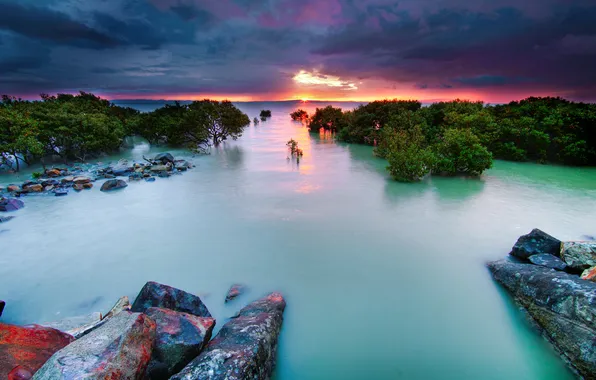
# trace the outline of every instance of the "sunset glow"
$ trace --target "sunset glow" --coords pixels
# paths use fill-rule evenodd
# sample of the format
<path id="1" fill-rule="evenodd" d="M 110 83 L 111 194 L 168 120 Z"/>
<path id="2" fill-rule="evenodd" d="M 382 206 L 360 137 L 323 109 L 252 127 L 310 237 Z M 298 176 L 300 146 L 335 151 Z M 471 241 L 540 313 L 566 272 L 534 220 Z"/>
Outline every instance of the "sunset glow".
<path id="1" fill-rule="evenodd" d="M 313 86 L 321 86 L 334 87 L 350 91 L 359 89 L 356 85 L 347 81 L 341 80 L 338 76 L 325 75 L 320 73 L 316 71 L 308 72 L 304 70 L 300 70 L 293 78 L 295 82 L 302 85 Z"/>

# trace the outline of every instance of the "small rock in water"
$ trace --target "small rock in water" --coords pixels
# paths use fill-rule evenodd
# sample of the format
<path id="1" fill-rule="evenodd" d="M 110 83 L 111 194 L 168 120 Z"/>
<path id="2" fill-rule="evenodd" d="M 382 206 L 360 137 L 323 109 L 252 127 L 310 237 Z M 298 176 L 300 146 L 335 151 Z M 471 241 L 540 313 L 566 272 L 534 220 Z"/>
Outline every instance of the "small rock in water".
<path id="1" fill-rule="evenodd" d="M 74 177 L 72 176 L 68 176 L 63 178 L 62 177 L 61 183 L 65 184 L 70 183 L 72 183 L 74 181 Z"/>
<path id="2" fill-rule="evenodd" d="M 132 168 L 127 166 L 128 165 L 118 165 L 110 169 L 112 173 L 112 174 L 116 176 L 125 176 L 132 171 Z"/>
<path id="3" fill-rule="evenodd" d="M 155 166 L 151 166 L 150 170 L 153 172 L 165 172 L 171 169 L 166 165 L 153 165 Z"/>
<path id="4" fill-rule="evenodd" d="M 152 357 L 145 376 L 146 379 L 168 379 L 181 370 L 192 360 L 197 357 L 203 348 L 210 340 L 215 322 L 214 318 L 206 318 L 162 308 L 150 308 L 145 312 L 157 324 L 156 338 Z"/>
<path id="5" fill-rule="evenodd" d="M 156 178 L 154 177 L 149 177 L 145 178 L 145 181 L 148 182 L 155 182 L 156 180 Z"/>
<path id="6" fill-rule="evenodd" d="M 58 330 L 36 325 L 28 326 L 24 327 L 0 323 L 0 379 L 7 379 L 9 374 L 15 367 L 20 366 L 24 369 L 34 373 L 56 352 L 75 340 L 73 337 Z"/>
<path id="7" fill-rule="evenodd" d="M 550 254 L 558 257 L 561 249 L 561 241 L 538 229 L 533 229 L 529 234 L 521 236 L 517 241 L 513 247 L 510 255 L 526 260 L 531 256 L 537 254 Z"/>
<path id="8" fill-rule="evenodd" d="M 7 187 L 7 191 L 10 192 L 17 192 L 21 190 L 20 186 L 16 185 L 10 185 Z"/>
<path id="9" fill-rule="evenodd" d="M 174 163 L 174 158 L 171 154 L 166 152 L 167 153 L 161 153 L 157 155 L 154 159 L 156 161 L 158 161 L 162 163 L 163 164 L 170 163 Z"/>
<path id="10" fill-rule="evenodd" d="M 138 313 L 122 312 L 98 328 L 67 346 L 53 355 L 35 375 L 35 379 L 41 380 L 100 379 L 142 379 L 151 357 L 156 330 L 156 323 L 146 315 Z"/>
<path id="11" fill-rule="evenodd" d="M 83 186 L 84 189 L 91 189 L 93 187 L 93 183 L 89 183 L 91 182 L 87 183 L 84 183 Z"/>
<path id="12" fill-rule="evenodd" d="M 61 171 L 57 169 L 53 168 L 55 169 L 50 169 L 46 170 L 45 175 L 48 177 L 57 177 L 61 175 Z"/>
<path id="13" fill-rule="evenodd" d="M 88 177 L 81 176 L 74 178 L 73 181 L 76 184 L 83 184 L 91 182 L 91 179 Z"/>
<path id="14" fill-rule="evenodd" d="M 566 262 L 570 269 L 578 271 L 582 271 L 591 267 L 596 266 L 596 242 L 592 241 L 571 241 L 567 242 L 563 242 L 561 255 L 562 259 Z"/>
<path id="15" fill-rule="evenodd" d="M 529 257 L 529 261 L 533 264 L 562 271 L 566 270 L 567 264 L 559 258 L 550 254 L 537 254 Z"/>
<path id="16" fill-rule="evenodd" d="M 26 192 L 41 192 L 43 191 L 43 187 L 41 184 L 37 184 L 30 184 L 23 186 L 23 191 Z"/>
<path id="17" fill-rule="evenodd" d="M 105 192 L 120 189 L 127 187 L 128 185 L 125 181 L 118 179 L 112 179 L 103 183 L 103 184 L 100 190 L 103 192 Z"/>
<path id="18" fill-rule="evenodd" d="M 582 274 L 581 275 L 581 279 L 596 282 L 596 266 L 595 266 L 588 269 L 584 270 Z M 1 316 L 1 312 L 0 314 Z"/>
<path id="19" fill-rule="evenodd" d="M 239 284 L 235 284 L 230 287 L 225 299 L 225 303 L 226 303 L 234 299 L 240 295 L 244 292 L 245 288 L 243 285 Z"/>
<path id="20" fill-rule="evenodd" d="M 64 189 L 55 189 L 54 192 L 55 196 L 66 196 L 68 194 L 68 190 Z"/>
<path id="21" fill-rule="evenodd" d="M 82 191 L 84 188 L 83 184 L 74 184 L 73 187 L 74 190 L 77 191 Z"/>
<path id="22" fill-rule="evenodd" d="M 166 172 L 159 172 L 158 175 L 158 177 L 163 178 L 167 178 L 171 176 L 170 173 Z"/>
<path id="23" fill-rule="evenodd" d="M 8 216 L 4 217 L 0 217 L 0 223 L 5 223 L 13 219 L 14 218 L 16 217 L 13 216 Z"/>
<path id="24" fill-rule="evenodd" d="M 596 236 L 592 235 L 583 235 L 582 238 L 586 240 L 592 241 L 596 240 Z"/>
<path id="25" fill-rule="evenodd" d="M 0 301 L 0 317 L 2 316 L 5 306 L 5 301 L 1 300 Z"/>
<path id="26" fill-rule="evenodd" d="M 20 209 L 24 207 L 24 202 L 18 199 L 14 198 L 0 198 L 0 211 L 6 212 L 9 211 L 15 211 Z"/>
<path id="27" fill-rule="evenodd" d="M 211 315 L 206 307 L 198 296 L 186 292 L 172 287 L 154 282 L 147 282 L 139 293 L 132 306 L 132 312 L 144 312 L 151 307 L 164 308 L 187 313 L 202 317 L 211 317 Z"/>

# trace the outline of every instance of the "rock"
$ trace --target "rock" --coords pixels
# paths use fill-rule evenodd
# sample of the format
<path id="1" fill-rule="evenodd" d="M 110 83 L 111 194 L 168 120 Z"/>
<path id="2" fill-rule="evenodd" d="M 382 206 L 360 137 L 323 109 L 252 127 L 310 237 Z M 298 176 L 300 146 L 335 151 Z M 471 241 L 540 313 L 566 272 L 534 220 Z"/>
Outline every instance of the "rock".
<path id="1" fill-rule="evenodd" d="M 46 327 L 50 327 L 64 332 L 76 338 L 77 337 L 73 334 L 68 331 L 79 329 L 82 326 L 97 323 L 95 322 L 101 321 L 102 317 L 101 312 L 95 312 L 87 315 L 67 318 L 66 318 L 59 321 L 42 323 L 41 325 Z"/>
<path id="2" fill-rule="evenodd" d="M 5 217 L 0 217 L 0 223 L 5 223 L 13 219 L 15 217 L 13 216 L 7 216 Z"/>
<path id="3" fill-rule="evenodd" d="M 93 188 L 93 183 L 84 183 L 83 186 L 84 189 L 89 189 Z"/>
<path id="4" fill-rule="evenodd" d="M 149 169 L 153 172 L 165 172 L 171 169 L 166 165 L 154 165 Z"/>
<path id="5" fill-rule="evenodd" d="M 64 189 L 55 189 L 54 192 L 55 196 L 66 196 L 68 194 L 68 190 Z"/>
<path id="6" fill-rule="evenodd" d="M 43 190 L 43 186 L 40 184 L 30 184 L 23 186 L 22 190 L 25 192 L 42 192 Z"/>
<path id="7" fill-rule="evenodd" d="M 62 178 L 61 183 L 65 184 L 72 183 L 74 181 L 74 177 L 72 176 L 69 176 Z"/>
<path id="8" fill-rule="evenodd" d="M 74 184 L 73 187 L 74 190 L 77 191 L 82 191 L 84 189 L 84 185 L 82 184 Z"/>
<path id="9" fill-rule="evenodd" d="M 214 318 L 207 318 L 199 317 L 189 314 L 161 308 L 149 308 L 146 313 L 157 325 L 156 338 L 151 360 L 147 369 L 145 379 L 168 379 L 181 370 L 192 360 L 196 358 L 210 339 L 215 322 Z"/>
<path id="10" fill-rule="evenodd" d="M 81 184 L 90 183 L 91 181 L 92 180 L 88 177 L 81 176 L 73 178 L 73 182 L 76 184 Z"/>
<path id="11" fill-rule="evenodd" d="M 28 380 L 32 378 L 33 377 L 33 373 L 27 369 L 21 366 L 16 366 L 8 375 L 8 380 Z"/>
<path id="12" fill-rule="evenodd" d="M 58 169 L 48 169 L 50 170 L 46 170 L 45 175 L 48 177 L 57 177 L 61 176 L 61 171 Z"/>
<path id="13" fill-rule="evenodd" d="M 550 254 L 555 256 L 559 256 L 561 248 L 561 241 L 553 237 L 538 229 L 533 229 L 529 234 L 521 236 L 514 245 L 510 254 L 521 259 L 527 260 L 531 256 L 537 254 Z"/>
<path id="14" fill-rule="evenodd" d="M 138 181 L 142 180 L 143 178 L 143 177 L 142 173 L 137 172 L 133 172 L 129 177 L 129 180 Z"/>
<path id="15" fill-rule="evenodd" d="M 5 211 L 3 212 L 19 210 L 24 207 L 24 202 L 18 199 L 14 198 L 0 198 L 0 211 Z"/>
<path id="16" fill-rule="evenodd" d="M 100 190 L 104 192 L 109 191 L 120 189 L 127 187 L 128 185 L 125 181 L 118 179 L 112 179 L 105 182 L 104 182 Z"/>
<path id="17" fill-rule="evenodd" d="M 147 182 L 154 182 L 156 181 L 155 177 L 146 177 L 145 180 Z"/>
<path id="18" fill-rule="evenodd" d="M 17 326 L 0 323 L 0 379 L 7 379 L 9 374 L 15 367 L 20 366 L 25 370 L 34 373 L 56 352 L 75 340 L 73 337 L 60 331 L 50 328 L 36 325 L 28 326 Z"/>
<path id="19" fill-rule="evenodd" d="M 154 161 L 158 161 L 162 163 L 163 164 L 170 163 L 174 163 L 174 157 L 169 153 L 159 153 L 154 159 Z"/>
<path id="20" fill-rule="evenodd" d="M 1 300 L 0 301 L 0 317 L 1 317 L 5 307 L 5 301 Z"/>
<path id="21" fill-rule="evenodd" d="M 281 294 L 274 293 L 252 303 L 241 310 L 238 315 L 225 324 L 217 335 L 197 358 L 192 361 L 179 373 L 171 378 L 180 380 L 185 379 L 270 379 L 275 363 L 277 341 L 283 319 L 283 314 L 286 304 Z"/>
<path id="22" fill-rule="evenodd" d="M 81 337 L 86 335 L 99 327 L 115 316 L 124 311 L 130 310 L 130 303 L 128 298 L 129 297 L 125 296 L 120 298 L 117 302 L 107 314 L 99 319 L 77 327 L 74 327 L 66 331 L 69 334 L 73 336 L 77 339 Z"/>
<path id="23" fill-rule="evenodd" d="M 596 265 L 596 242 L 590 241 L 569 241 L 562 244 L 561 258 L 566 262 L 570 269 L 578 271 L 582 271 Z"/>
<path id="24" fill-rule="evenodd" d="M 144 312 L 151 307 L 164 308 L 187 313 L 202 317 L 211 317 L 211 315 L 206 307 L 198 296 L 186 292 L 172 287 L 154 282 L 147 282 L 139 293 L 132 306 L 131 310 L 134 312 Z"/>
<path id="25" fill-rule="evenodd" d="M 45 187 L 48 186 L 57 186 L 61 183 L 57 180 L 55 179 L 52 179 L 48 180 L 42 181 L 41 185 Z"/>
<path id="26" fill-rule="evenodd" d="M 566 269 L 567 265 L 559 258 L 550 254 L 537 254 L 529 257 L 529 260 L 532 264 L 563 271 Z"/>
<path id="27" fill-rule="evenodd" d="M 596 371 L 596 283 L 582 280 L 577 276 L 563 272 L 530 264 L 516 263 L 505 260 L 501 260 L 487 264 L 495 280 L 505 287 L 518 303 L 526 309 L 528 313 L 542 330 L 543 335 L 554 344 L 567 360 L 584 378 L 593 378 Z"/>
<path id="28" fill-rule="evenodd" d="M 54 186 L 52 185 L 48 185 L 50 186 L 45 186 L 43 190 L 43 191 L 48 192 L 52 192 L 50 191 L 54 190 Z"/>
<path id="29" fill-rule="evenodd" d="M 583 271 L 580 278 L 584 280 L 586 280 L 596 282 L 596 266 L 592 267 Z M 1 316 L 1 312 L 0 314 Z"/>
<path id="30" fill-rule="evenodd" d="M 167 178 L 171 176 L 169 172 L 160 172 L 156 175 L 158 175 L 158 177 L 163 178 Z"/>
<path id="31" fill-rule="evenodd" d="M 110 169 L 112 173 L 112 174 L 116 176 L 127 176 L 129 172 L 133 171 L 132 170 L 132 168 L 126 165 L 118 165 Z"/>
<path id="32" fill-rule="evenodd" d="M 175 169 L 177 169 L 179 171 L 185 171 L 193 166 L 192 165 L 192 164 L 184 160 L 179 160 L 175 162 Z"/>
<path id="33" fill-rule="evenodd" d="M 11 185 L 7 186 L 7 191 L 10 192 L 17 192 L 21 190 L 20 186 L 16 185 Z"/>
<path id="34" fill-rule="evenodd" d="M 243 285 L 239 284 L 235 284 L 230 287 L 225 299 L 225 303 L 226 303 L 234 299 L 244 292 L 245 287 Z"/>
<path id="35" fill-rule="evenodd" d="M 54 354 L 35 375 L 33 379 L 45 379 L 50 380 L 65 379 L 142 379 L 151 356 L 156 332 L 156 323 L 144 314 L 126 312 L 122 312 L 95 330 Z"/>

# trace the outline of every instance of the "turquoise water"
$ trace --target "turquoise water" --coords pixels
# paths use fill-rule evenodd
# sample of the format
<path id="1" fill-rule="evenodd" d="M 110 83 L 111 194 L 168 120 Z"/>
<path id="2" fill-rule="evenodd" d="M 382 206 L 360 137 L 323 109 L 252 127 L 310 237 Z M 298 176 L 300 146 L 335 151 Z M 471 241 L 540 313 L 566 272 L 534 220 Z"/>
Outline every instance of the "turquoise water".
<path id="1" fill-rule="evenodd" d="M 287 115 L 298 106 L 294 103 L 244 104 L 238 105 L 253 118 L 264 107 L 274 111 L 271 120 L 248 128 L 240 140 L 227 143 L 207 156 L 192 157 L 187 152 L 171 151 L 192 160 L 198 166 L 186 174 L 150 183 L 132 183 L 125 190 L 109 194 L 99 192 L 99 182 L 94 189 L 60 198 L 40 196 L 25 197 L 26 208 L 12 214 L 18 217 L 0 228 L 0 263 L 0 298 L 7 301 L 3 322 L 26 323 L 47 321 L 94 311 L 106 311 L 122 294 L 133 298 L 147 280 L 156 280 L 200 295 L 215 316 L 219 327 L 244 304 L 271 291 L 281 291 L 288 301 L 278 354 L 276 379 L 564 379 L 573 377 L 541 337 L 532 331 L 507 295 L 494 284 L 483 263 L 504 257 L 519 235 L 538 227 L 564 240 L 596 234 L 596 170 L 499 162 L 479 180 L 455 178 L 432 178 L 418 184 L 401 184 L 388 180 L 383 161 L 373 157 L 371 147 L 337 144 L 329 136 L 312 135 Z M 125 157 L 134 160 L 161 150 L 139 142 L 133 149 L 103 161 Z M 227 306 L 223 302 L 228 287 L 236 281 L 250 286 L 248 293 Z M 287 159 L 286 140 L 295 138 L 305 153 L 299 165 Z M 18 181 L 16 177 L 1 176 L 0 185 Z"/>

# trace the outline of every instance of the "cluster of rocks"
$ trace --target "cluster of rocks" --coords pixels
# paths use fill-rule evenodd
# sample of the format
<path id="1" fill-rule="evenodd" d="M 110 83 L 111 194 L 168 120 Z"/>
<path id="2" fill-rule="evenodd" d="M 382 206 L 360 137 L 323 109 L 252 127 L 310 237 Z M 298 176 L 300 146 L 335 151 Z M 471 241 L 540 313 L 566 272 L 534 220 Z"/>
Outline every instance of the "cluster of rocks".
<path id="1" fill-rule="evenodd" d="M 505 259 L 488 263 L 488 267 L 496 281 L 502 285 L 525 311 L 547 340 L 551 342 L 571 368 L 584 378 L 596 378 L 596 241 L 561 241 L 538 229 L 534 229 L 528 234 L 520 237 L 510 252 L 511 260 Z"/>
<path id="2" fill-rule="evenodd" d="M 98 313 L 87 316 L 41 325 L 17 326 L 0 323 L 0 379 L 80 379 L 84 378 L 103 379 L 269 379 L 274 368 L 278 337 L 282 324 L 285 301 L 280 293 L 272 293 L 246 306 L 226 323 L 211 341 L 215 320 L 199 297 L 176 288 L 154 282 L 147 282 L 132 305 L 125 296 L 104 316 Z"/>
<path id="3" fill-rule="evenodd" d="M 119 177 L 127 177 L 129 181 L 142 181 L 153 182 L 157 177 L 166 178 L 174 174 L 179 174 L 193 167 L 191 163 L 185 160 L 176 159 L 169 153 L 162 153 L 151 159 L 144 158 L 145 162 L 136 162 L 130 163 L 126 160 L 120 160 L 117 164 L 103 167 L 99 165 L 76 166 L 72 168 L 56 168 L 46 169 L 40 178 L 28 181 L 21 184 L 12 184 L 4 188 L 0 188 L 0 212 L 14 211 L 24 207 L 24 202 L 19 198 L 25 195 L 34 194 L 45 194 L 57 196 L 64 196 L 68 194 L 69 190 L 80 191 L 92 189 L 95 181 L 104 180 L 100 190 L 105 192 L 124 188 L 128 186 L 127 182 Z M 5 222 L 10 219 L 0 219 L 0 222 Z"/>

